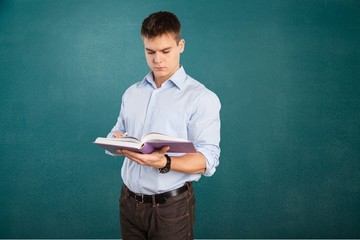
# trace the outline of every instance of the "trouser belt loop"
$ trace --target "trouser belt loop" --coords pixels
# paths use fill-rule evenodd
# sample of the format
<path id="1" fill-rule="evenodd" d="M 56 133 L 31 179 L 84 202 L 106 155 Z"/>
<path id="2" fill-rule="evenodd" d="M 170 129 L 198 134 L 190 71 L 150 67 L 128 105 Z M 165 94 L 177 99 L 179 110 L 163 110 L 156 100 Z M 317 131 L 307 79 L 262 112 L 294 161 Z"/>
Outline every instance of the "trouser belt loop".
<path id="1" fill-rule="evenodd" d="M 185 185 L 186 183 L 189 193 L 192 188 L 192 184 L 193 183 L 189 182 L 188 182 L 185 183 Z"/>
<path id="2" fill-rule="evenodd" d="M 152 200 L 152 205 L 154 208 L 157 204 L 155 195 L 153 195 L 151 196 Z"/>

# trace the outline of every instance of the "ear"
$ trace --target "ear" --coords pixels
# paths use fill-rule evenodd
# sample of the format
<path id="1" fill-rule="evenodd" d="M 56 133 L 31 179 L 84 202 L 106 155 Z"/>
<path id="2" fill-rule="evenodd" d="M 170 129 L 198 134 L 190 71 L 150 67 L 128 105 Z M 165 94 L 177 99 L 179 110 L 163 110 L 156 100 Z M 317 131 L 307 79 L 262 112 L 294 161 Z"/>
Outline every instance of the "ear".
<path id="1" fill-rule="evenodd" d="M 180 53 L 183 53 L 184 52 L 185 44 L 185 40 L 183 39 L 181 39 L 178 44 L 180 48 Z"/>

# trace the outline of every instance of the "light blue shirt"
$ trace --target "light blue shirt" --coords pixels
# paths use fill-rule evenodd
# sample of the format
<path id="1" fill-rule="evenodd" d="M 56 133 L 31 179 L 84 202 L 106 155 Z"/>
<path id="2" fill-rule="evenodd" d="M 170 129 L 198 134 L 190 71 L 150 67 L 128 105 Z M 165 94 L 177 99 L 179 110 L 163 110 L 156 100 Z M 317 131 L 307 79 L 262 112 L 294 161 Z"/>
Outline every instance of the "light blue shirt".
<path id="1" fill-rule="evenodd" d="M 157 132 L 176 137 L 188 139 L 193 142 L 198 152 L 200 152 L 206 157 L 206 169 L 205 176 L 209 176 L 213 175 L 219 163 L 220 147 L 220 111 L 221 105 L 217 96 L 202 84 L 194 79 L 187 75 L 182 66 L 173 76 L 162 84 L 160 88 L 156 87 L 152 72 L 151 72 L 141 81 L 129 87 L 125 92 L 122 98 L 122 103 L 120 113 L 116 124 L 108 135 L 110 138 L 115 131 L 127 132 L 129 136 L 133 136 L 139 139 L 145 134 L 151 132 Z M 202 174 L 189 174 L 173 171 L 163 174 L 159 173 L 158 169 L 147 166 L 142 166 L 134 162 L 129 159 L 125 158 L 123 164 L 121 173 L 124 184 L 132 191 L 136 193 L 149 194 L 156 194 L 172 190 L 182 186 L 189 181 L 198 181 Z M 174 155 L 169 153 L 169 156 Z"/>

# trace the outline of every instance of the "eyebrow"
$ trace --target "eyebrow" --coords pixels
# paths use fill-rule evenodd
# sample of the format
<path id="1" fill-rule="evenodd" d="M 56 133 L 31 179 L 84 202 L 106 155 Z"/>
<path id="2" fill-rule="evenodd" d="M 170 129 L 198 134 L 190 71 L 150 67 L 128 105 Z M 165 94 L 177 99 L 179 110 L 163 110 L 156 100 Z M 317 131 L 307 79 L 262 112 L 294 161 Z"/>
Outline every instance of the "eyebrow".
<path id="1" fill-rule="evenodd" d="M 171 49 L 173 47 L 169 47 L 165 48 L 158 51 L 166 51 Z M 148 48 L 144 48 L 146 49 L 146 51 L 156 52 L 156 51 Z"/>

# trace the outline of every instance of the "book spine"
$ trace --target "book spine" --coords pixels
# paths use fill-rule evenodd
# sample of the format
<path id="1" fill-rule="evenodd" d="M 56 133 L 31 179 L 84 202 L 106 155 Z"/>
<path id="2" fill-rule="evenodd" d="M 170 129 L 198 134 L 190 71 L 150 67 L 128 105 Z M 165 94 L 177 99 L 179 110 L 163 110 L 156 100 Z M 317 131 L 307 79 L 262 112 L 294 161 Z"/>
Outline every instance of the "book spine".
<path id="1" fill-rule="evenodd" d="M 154 149 L 150 144 L 146 143 L 144 143 L 141 148 L 141 152 L 145 154 L 148 154 L 153 152 L 154 150 Z"/>

